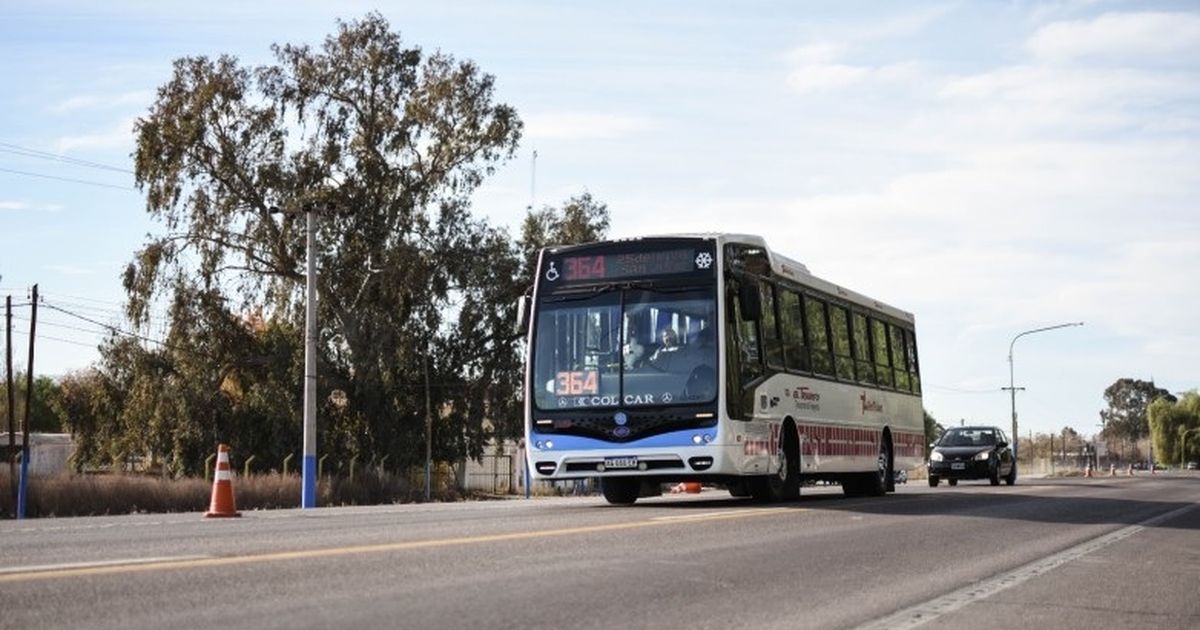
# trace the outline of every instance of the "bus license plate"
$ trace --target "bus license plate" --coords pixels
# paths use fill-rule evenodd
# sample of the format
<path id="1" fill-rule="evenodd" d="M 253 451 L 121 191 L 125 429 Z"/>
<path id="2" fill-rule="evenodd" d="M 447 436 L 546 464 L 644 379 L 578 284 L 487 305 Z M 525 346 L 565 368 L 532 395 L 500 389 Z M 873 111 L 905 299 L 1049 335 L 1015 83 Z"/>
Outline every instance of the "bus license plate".
<path id="1" fill-rule="evenodd" d="M 605 458 L 604 463 L 605 469 L 628 469 L 637 468 L 638 464 L 637 457 L 615 457 L 611 458 Z"/>
<path id="2" fill-rule="evenodd" d="M 964 470 L 965 468 L 965 463 L 952 463 L 951 465 L 951 469 L 954 470 Z"/>

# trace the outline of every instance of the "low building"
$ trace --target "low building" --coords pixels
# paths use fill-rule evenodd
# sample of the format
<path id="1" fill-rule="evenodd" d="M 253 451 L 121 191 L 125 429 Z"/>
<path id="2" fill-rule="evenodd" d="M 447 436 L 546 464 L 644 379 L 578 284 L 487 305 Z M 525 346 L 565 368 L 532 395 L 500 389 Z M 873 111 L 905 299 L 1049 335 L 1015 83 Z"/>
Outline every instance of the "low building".
<path id="1" fill-rule="evenodd" d="M 32 433 L 28 436 L 31 455 L 28 472 L 32 476 L 53 476 L 68 470 L 70 459 L 74 455 L 76 447 L 70 434 L 62 433 Z M 9 434 L 3 431 L 0 435 L 0 452 L 3 456 L 3 462 L 13 461 L 21 450 L 22 436 L 18 434 L 12 437 L 16 446 L 13 452 L 9 452 Z"/>

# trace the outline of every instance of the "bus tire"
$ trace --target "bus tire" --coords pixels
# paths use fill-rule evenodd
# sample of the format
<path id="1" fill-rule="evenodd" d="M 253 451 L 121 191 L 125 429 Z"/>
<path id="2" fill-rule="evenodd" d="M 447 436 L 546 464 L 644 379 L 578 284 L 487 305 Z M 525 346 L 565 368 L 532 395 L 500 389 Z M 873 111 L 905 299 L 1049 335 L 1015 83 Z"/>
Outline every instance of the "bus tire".
<path id="1" fill-rule="evenodd" d="M 726 488 L 732 497 L 741 498 L 752 496 L 745 480 L 730 481 L 726 484 Z"/>
<path id="2" fill-rule="evenodd" d="M 756 501 L 764 503 L 795 500 L 800 497 L 800 464 L 798 435 L 793 423 L 789 419 L 783 426 L 782 445 L 779 468 L 776 473 L 747 480 L 751 495 Z"/>
<path id="3" fill-rule="evenodd" d="M 888 483 L 893 474 L 892 469 L 891 444 L 886 433 L 881 437 L 876 470 L 869 473 L 856 474 L 844 481 L 843 486 L 844 493 L 848 496 L 882 496 L 886 494 L 890 485 L 894 490 L 894 485 Z"/>
<path id="4" fill-rule="evenodd" d="M 610 504 L 619 505 L 631 505 L 635 503 L 640 494 L 641 488 L 641 480 L 637 478 L 625 477 L 602 478 L 601 482 L 602 492 L 605 498 Z"/>

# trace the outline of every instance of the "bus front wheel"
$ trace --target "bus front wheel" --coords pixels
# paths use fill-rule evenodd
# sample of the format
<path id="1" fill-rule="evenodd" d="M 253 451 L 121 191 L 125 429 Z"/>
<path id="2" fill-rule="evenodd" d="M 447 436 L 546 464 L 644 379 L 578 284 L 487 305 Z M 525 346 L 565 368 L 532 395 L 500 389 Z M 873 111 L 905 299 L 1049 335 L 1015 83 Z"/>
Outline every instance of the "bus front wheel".
<path id="1" fill-rule="evenodd" d="M 774 474 L 752 478 L 747 480 L 751 496 L 757 501 L 764 503 L 797 500 L 800 495 L 800 462 L 798 437 L 795 428 L 789 421 L 784 427 L 782 448 L 779 454 L 778 469 Z"/>
<path id="2" fill-rule="evenodd" d="M 601 482 L 602 492 L 605 498 L 610 504 L 619 505 L 630 505 L 635 503 L 640 494 L 641 486 L 641 480 L 637 478 L 623 477 L 615 477 L 611 478 L 603 478 Z"/>

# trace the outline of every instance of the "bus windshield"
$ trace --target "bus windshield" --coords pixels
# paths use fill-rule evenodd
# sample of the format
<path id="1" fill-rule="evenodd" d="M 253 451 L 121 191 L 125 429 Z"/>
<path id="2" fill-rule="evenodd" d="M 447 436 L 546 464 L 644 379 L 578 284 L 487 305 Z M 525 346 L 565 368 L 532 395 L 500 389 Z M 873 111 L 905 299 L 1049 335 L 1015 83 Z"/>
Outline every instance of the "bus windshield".
<path id="1" fill-rule="evenodd" d="M 560 296 L 540 303 L 532 352 L 534 401 L 539 410 L 554 410 L 706 404 L 714 401 L 717 393 L 716 308 L 713 288 L 679 290 L 617 289 L 580 296 Z"/>

